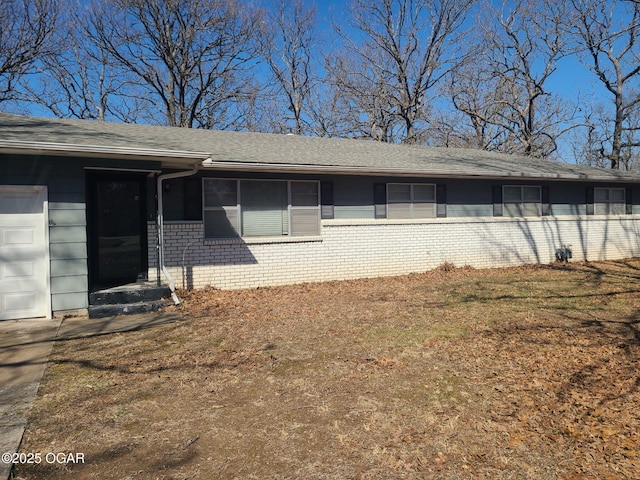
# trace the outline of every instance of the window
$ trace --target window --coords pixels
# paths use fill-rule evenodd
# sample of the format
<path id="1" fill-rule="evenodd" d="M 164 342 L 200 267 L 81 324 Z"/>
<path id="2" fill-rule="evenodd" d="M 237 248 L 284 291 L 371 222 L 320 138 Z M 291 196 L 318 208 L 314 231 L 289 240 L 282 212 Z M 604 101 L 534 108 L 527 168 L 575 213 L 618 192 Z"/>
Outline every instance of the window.
<path id="1" fill-rule="evenodd" d="M 319 182 L 297 182 L 289 182 L 289 186 L 291 194 L 290 209 L 291 227 L 290 234 L 294 236 L 315 235 L 319 235 L 319 218 L 320 214 L 319 199 Z"/>
<path id="2" fill-rule="evenodd" d="M 542 216 L 542 198 L 541 187 L 537 186 L 503 186 L 503 192 L 504 215 L 512 217 L 538 216 Z"/>
<path id="3" fill-rule="evenodd" d="M 239 211 L 238 198 L 238 182 L 234 180 L 224 180 L 204 179 L 203 184 L 203 193 L 205 238 L 228 238 L 240 236 L 240 224 L 238 216 Z"/>
<path id="4" fill-rule="evenodd" d="M 246 237 L 287 235 L 289 231 L 287 183 L 278 181 L 240 181 L 241 211 L 241 235 Z"/>
<path id="5" fill-rule="evenodd" d="M 312 181 L 229 180 L 205 178 L 203 182 L 204 200 L 204 216 L 205 238 L 269 237 L 278 236 L 300 236 L 319 235 L 320 230 L 319 183 Z"/>
<path id="6" fill-rule="evenodd" d="M 595 215 L 622 215 L 626 213 L 626 205 L 625 188 L 595 188 L 594 193 Z"/>
<path id="7" fill-rule="evenodd" d="M 432 184 L 389 183 L 387 186 L 387 218 L 394 218 L 398 219 L 411 218 L 427 218 L 436 217 L 436 186 Z"/>

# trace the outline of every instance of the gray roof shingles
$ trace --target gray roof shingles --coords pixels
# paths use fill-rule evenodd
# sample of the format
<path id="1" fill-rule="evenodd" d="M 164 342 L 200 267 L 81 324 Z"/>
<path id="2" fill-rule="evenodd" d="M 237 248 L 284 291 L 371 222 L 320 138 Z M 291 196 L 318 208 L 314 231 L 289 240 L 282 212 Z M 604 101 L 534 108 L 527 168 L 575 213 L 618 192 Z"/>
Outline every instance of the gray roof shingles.
<path id="1" fill-rule="evenodd" d="M 260 164 L 283 169 L 298 167 L 321 170 L 329 173 L 333 170 L 353 173 L 394 174 L 402 173 L 428 176 L 485 177 L 499 178 L 506 177 L 624 181 L 640 181 L 640 176 L 632 173 L 590 167 L 586 166 L 477 150 L 399 145 L 362 140 L 338 139 L 258 133 L 205 130 L 78 120 L 70 120 L 29 117 L 0 113 L 0 154 L 5 142 L 20 142 L 26 144 L 65 144 L 71 146 L 121 147 L 147 149 L 158 151 L 207 152 L 213 162 L 222 162 L 248 166 Z"/>

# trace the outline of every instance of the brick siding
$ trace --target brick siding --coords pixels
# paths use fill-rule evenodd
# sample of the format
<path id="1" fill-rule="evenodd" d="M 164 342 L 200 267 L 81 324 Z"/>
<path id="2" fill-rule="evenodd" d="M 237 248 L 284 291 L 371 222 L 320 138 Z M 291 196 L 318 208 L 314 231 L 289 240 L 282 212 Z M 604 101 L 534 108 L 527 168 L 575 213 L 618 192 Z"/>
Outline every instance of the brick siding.
<path id="1" fill-rule="evenodd" d="M 179 288 L 201 288 L 208 285 L 223 289 L 234 289 L 322 281 L 397 275 L 430 270 L 446 262 L 459 266 L 467 265 L 483 268 L 554 262 L 556 249 L 566 244 L 571 245 L 574 261 L 616 259 L 640 255 L 638 216 L 591 216 L 573 217 L 439 219 L 398 221 L 388 220 L 322 220 L 321 236 L 302 239 L 289 238 L 249 239 L 245 241 L 205 241 L 202 222 L 169 223 L 165 225 L 165 263 Z M 149 256 L 150 278 L 155 278 L 157 265 L 155 226 L 149 223 Z"/>

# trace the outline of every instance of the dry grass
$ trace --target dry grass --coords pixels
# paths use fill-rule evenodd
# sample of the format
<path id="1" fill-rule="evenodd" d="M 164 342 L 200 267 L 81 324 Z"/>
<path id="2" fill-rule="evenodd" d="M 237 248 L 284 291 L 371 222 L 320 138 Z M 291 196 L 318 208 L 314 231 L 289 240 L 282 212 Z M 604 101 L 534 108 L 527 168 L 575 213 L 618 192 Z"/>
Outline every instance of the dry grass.
<path id="1" fill-rule="evenodd" d="M 640 401 L 640 259 L 616 262 L 489 270 L 441 269 L 421 275 L 228 292 L 210 290 L 182 293 L 187 322 L 145 330 L 57 343 L 22 445 L 22 452 L 84 452 L 85 465 L 19 467 L 14 474 L 22 479 L 288 479 L 521 479 L 631 479 L 640 477 L 640 421 L 636 412 Z"/>

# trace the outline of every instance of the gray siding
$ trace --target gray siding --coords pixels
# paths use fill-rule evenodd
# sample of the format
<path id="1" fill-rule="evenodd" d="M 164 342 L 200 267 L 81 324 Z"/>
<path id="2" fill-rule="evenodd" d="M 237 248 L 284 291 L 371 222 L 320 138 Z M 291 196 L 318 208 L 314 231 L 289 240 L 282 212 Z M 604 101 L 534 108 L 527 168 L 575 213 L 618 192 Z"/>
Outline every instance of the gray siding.
<path id="1" fill-rule="evenodd" d="M 447 190 L 447 217 L 484 217 L 493 215 L 492 190 L 493 182 L 483 180 L 478 181 L 441 181 L 437 183 L 445 183 Z"/>
<path id="2" fill-rule="evenodd" d="M 516 179 L 496 180 L 485 179 L 467 180 L 428 178 L 356 176 L 324 176 L 261 174 L 252 175 L 229 172 L 206 172 L 198 176 L 241 178 L 261 178 L 290 179 L 329 181 L 333 182 L 334 208 L 334 219 L 375 219 L 375 213 L 373 192 L 375 183 L 401 182 L 441 184 L 446 186 L 447 203 L 446 208 L 446 216 L 450 218 L 475 217 L 493 217 L 493 203 L 492 190 L 493 186 L 512 185 L 533 185 L 549 187 L 550 216 L 586 215 L 586 188 L 597 186 L 616 186 L 616 184 L 597 184 L 585 182 L 545 181 L 524 181 Z M 165 208 L 165 220 L 184 220 L 184 179 L 176 179 L 169 182 L 170 188 L 164 192 Z M 618 186 L 632 187 L 633 213 L 640 213 L 640 186 L 619 183 Z"/>
<path id="3" fill-rule="evenodd" d="M 131 168 L 132 163 L 124 161 L 55 157 L 0 155 L 0 184 L 15 185 L 44 185 L 48 186 L 50 276 L 53 311 L 79 309 L 88 307 L 88 285 L 85 176 L 86 167 L 107 168 Z M 135 162 L 135 168 L 158 169 L 158 164 L 153 162 Z M 153 218 L 154 202 L 149 202 L 149 216 Z"/>
<path id="4" fill-rule="evenodd" d="M 65 272 L 69 275 L 87 275 L 87 263 L 86 258 L 73 258 L 71 259 L 51 259 L 51 270 L 55 270 L 57 272 Z"/>
<path id="5" fill-rule="evenodd" d="M 53 310 L 79 309 L 88 307 L 87 249 L 86 244 L 86 219 L 84 195 L 84 168 L 85 162 L 81 159 L 52 158 L 32 156 L 1 156 L 0 161 L 0 176 L 4 184 L 46 185 L 48 190 L 51 293 Z M 72 270 L 66 269 L 72 265 Z"/>
<path id="6" fill-rule="evenodd" d="M 445 184 L 447 193 L 446 217 L 482 217 L 493 216 L 493 205 L 492 190 L 493 186 L 512 185 L 537 185 L 549 188 L 550 214 L 554 216 L 571 215 L 586 215 L 586 189 L 590 187 L 603 186 L 624 186 L 632 190 L 633 214 L 640 213 L 640 187 L 636 185 L 622 184 L 600 184 L 581 182 L 544 182 L 509 180 L 448 180 L 428 178 L 344 177 L 333 178 L 334 188 L 335 218 L 374 218 L 373 195 L 374 183 L 409 182 Z"/>
<path id="7" fill-rule="evenodd" d="M 183 178 L 175 178 L 177 179 L 167 180 L 164 182 L 165 188 L 163 192 L 163 213 L 165 221 L 184 220 L 184 202 L 185 196 L 184 185 L 185 183 Z"/>
<path id="8" fill-rule="evenodd" d="M 339 219 L 350 219 L 375 218 L 375 212 L 373 194 L 376 180 L 372 178 L 350 177 L 338 177 L 333 179 L 334 189 L 334 218 Z"/>
<path id="9" fill-rule="evenodd" d="M 551 184 L 549 192 L 551 207 L 551 214 L 556 216 L 567 215 L 586 215 L 586 190 L 589 185 L 581 184 Z"/>

